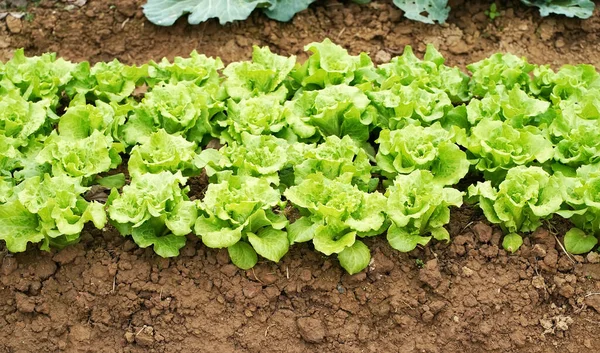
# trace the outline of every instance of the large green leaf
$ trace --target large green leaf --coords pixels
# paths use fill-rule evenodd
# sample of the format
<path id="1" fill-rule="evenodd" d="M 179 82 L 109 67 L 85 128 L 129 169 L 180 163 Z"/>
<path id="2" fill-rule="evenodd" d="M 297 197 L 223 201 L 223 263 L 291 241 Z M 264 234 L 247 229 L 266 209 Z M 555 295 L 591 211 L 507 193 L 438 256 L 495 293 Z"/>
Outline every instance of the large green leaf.
<path id="1" fill-rule="evenodd" d="M 418 21 L 432 24 L 436 22 L 445 23 L 451 8 L 447 6 L 448 0 L 394 0 L 394 4 L 404 11 L 407 18 Z M 422 14 L 426 12 L 426 16 Z"/>
<path id="2" fill-rule="evenodd" d="M 338 259 L 342 267 L 351 275 L 357 273 L 361 271 L 368 266 L 371 259 L 370 251 L 368 247 L 362 242 L 358 240 L 351 246 L 346 248 L 342 252 L 338 254 Z"/>
<path id="3" fill-rule="evenodd" d="M 154 24 L 162 26 L 172 26 L 178 18 L 189 13 L 188 22 L 191 24 L 197 24 L 206 21 L 211 18 L 218 18 L 221 25 L 237 20 L 245 20 L 258 5 L 268 3 L 268 1 L 260 0 L 148 0 L 147 4 L 143 6 L 145 15 Z"/>

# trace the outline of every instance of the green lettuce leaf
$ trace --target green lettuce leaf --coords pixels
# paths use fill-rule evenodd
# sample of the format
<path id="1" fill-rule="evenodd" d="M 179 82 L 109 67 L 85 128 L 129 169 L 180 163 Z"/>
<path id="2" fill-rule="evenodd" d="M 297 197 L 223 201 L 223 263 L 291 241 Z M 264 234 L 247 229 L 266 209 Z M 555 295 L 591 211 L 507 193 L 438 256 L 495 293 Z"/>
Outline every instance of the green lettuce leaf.
<path id="1" fill-rule="evenodd" d="M 386 190 L 387 202 L 386 212 L 392 223 L 387 236 L 391 246 L 400 251 L 411 251 L 419 244 L 423 245 L 427 244 L 431 237 L 426 234 L 430 234 L 438 240 L 449 240 L 449 233 L 442 227 L 450 222 L 450 206 L 461 207 L 463 193 L 453 188 L 444 187 L 442 184 L 434 182 L 434 177 L 432 173 L 426 170 L 416 170 L 406 175 L 401 174 L 396 177 L 393 184 Z"/>
<path id="2" fill-rule="evenodd" d="M 196 144 L 188 141 L 179 135 L 169 134 L 163 129 L 159 129 L 158 131 L 151 134 L 148 140 L 141 144 L 134 146 L 130 153 L 130 157 L 128 163 L 128 168 L 131 175 L 150 173 L 159 173 L 163 171 L 167 171 L 174 172 L 181 171 L 184 176 L 188 176 L 198 173 L 198 169 L 195 165 L 195 161 L 197 157 L 196 150 Z"/>
<path id="3" fill-rule="evenodd" d="M 252 61 L 236 62 L 229 64 L 222 73 L 226 76 L 225 84 L 225 88 L 228 94 L 234 101 L 239 102 L 240 100 L 258 96 L 259 95 L 278 91 L 284 100 L 287 93 L 287 89 L 284 83 L 295 64 L 296 56 L 285 57 L 272 53 L 268 47 L 259 48 L 261 47 L 254 46 L 253 50 Z"/>
<path id="4" fill-rule="evenodd" d="M 493 187 L 490 181 L 469 186 L 469 197 L 477 200 L 486 217 L 490 222 L 498 224 L 508 233 L 533 232 L 542 224 L 542 220 L 548 219 L 559 210 L 563 201 L 557 177 L 551 176 L 540 167 L 532 167 L 518 166 L 509 170 L 504 181 L 501 182 L 497 188 Z"/>
<path id="5" fill-rule="evenodd" d="M 328 38 L 319 43 L 316 42 L 306 45 L 304 50 L 312 53 L 308 60 L 303 64 L 295 69 L 291 74 L 295 81 L 307 89 L 315 89 L 324 88 L 333 85 L 343 84 L 351 86 L 374 80 L 376 77 L 374 66 L 368 54 L 362 53 L 357 56 L 353 56 L 349 55 L 346 49 L 333 43 Z"/>
<path id="6" fill-rule="evenodd" d="M 314 137 L 324 137 L 332 135 L 340 137 L 347 135 L 357 141 L 362 142 L 368 139 L 372 124 L 377 117 L 377 112 L 370 104 L 370 99 L 357 87 L 340 84 L 334 86 L 330 86 L 318 91 L 305 91 L 290 101 L 286 102 L 284 113 L 290 127 L 300 138 L 307 139 Z"/>
<path id="7" fill-rule="evenodd" d="M 434 180 L 444 185 L 452 185 L 457 183 L 467 174 L 470 164 L 465 153 L 453 143 L 451 134 L 436 123 L 430 127 L 424 127 L 409 125 L 402 129 L 392 131 L 385 129 L 381 131 L 377 141 L 379 148 L 376 158 L 378 167 L 386 177 L 393 180 L 397 174 L 408 174 L 418 169 L 430 171 L 434 176 Z"/>

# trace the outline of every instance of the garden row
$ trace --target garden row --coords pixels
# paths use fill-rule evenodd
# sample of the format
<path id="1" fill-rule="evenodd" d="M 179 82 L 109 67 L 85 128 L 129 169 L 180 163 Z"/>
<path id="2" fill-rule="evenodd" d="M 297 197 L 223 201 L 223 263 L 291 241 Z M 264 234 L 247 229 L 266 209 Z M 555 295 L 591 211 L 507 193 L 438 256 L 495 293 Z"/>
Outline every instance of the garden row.
<path id="1" fill-rule="evenodd" d="M 336 254 L 345 270 L 354 274 L 369 265 L 370 251 L 360 239 L 385 234 L 392 248 L 407 252 L 432 240 L 449 241 L 450 208 L 467 202 L 477 204 L 490 222 L 497 224 L 507 233 L 502 244 L 509 251 L 517 251 L 524 236 L 555 215 L 569 218 L 576 227 L 565 235 L 565 246 L 573 253 L 589 252 L 596 246 L 600 228 L 600 76 L 592 65 L 565 66 L 555 72 L 548 66 L 536 66 L 510 54 L 498 54 L 468 66 L 471 75 L 444 65 L 444 58 L 430 45 L 422 61 L 406 46 L 404 54 L 376 67 L 366 53 L 354 56 L 328 40 L 305 47 L 312 54 L 305 63 L 271 53 L 268 48 L 254 48 L 252 61 L 223 65 L 220 60 L 193 53 L 188 57 L 131 67 L 118 62 L 73 64 L 49 54 L 28 59 L 21 50 L 0 67 L 0 237 L 11 252 L 25 251 L 29 243 L 39 243 L 43 250 L 75 243 L 88 222 L 101 229 L 109 223 L 142 247 L 151 246 L 162 257 L 177 256 L 189 233 L 197 234 L 208 248 L 227 248 L 232 261 L 244 270 L 255 265 L 259 256 L 277 262 L 294 243 L 311 242 L 316 250 L 327 255 Z M 190 197 L 190 184 L 205 172 L 209 182 L 206 190 L 193 190 L 198 197 Z"/>

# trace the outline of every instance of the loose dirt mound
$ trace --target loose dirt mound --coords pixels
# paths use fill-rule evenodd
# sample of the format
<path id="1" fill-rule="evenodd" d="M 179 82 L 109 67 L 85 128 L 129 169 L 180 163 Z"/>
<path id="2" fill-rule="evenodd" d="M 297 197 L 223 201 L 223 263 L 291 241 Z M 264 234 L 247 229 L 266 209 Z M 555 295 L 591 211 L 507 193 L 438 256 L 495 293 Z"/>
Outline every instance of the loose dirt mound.
<path id="1" fill-rule="evenodd" d="M 600 346 L 600 258 L 567 257 L 553 234 L 564 234 L 566 225 L 558 221 L 533 235 L 516 255 L 509 255 L 500 247 L 501 232 L 481 222 L 481 213 L 465 207 L 454 212 L 449 228 L 454 241 L 404 254 L 391 250 L 384 238 L 369 240 L 374 259 L 366 272 L 353 276 L 344 275 L 335 259 L 322 257 L 307 246 L 295 246 L 280 264 L 263 263 L 247 273 L 230 264 L 226 251 L 207 250 L 193 236 L 178 259 L 163 259 L 110 231 L 87 231 L 79 245 L 49 254 L 33 250 L 18 255 L 0 254 L 0 352 L 403 352 L 584 352 Z M 280 53 L 304 55 L 302 45 L 328 36 L 354 53 L 368 50 L 376 60 L 386 61 L 409 43 L 422 52 L 427 42 L 436 44 L 451 64 L 462 65 L 500 50 L 527 56 L 534 63 L 592 63 L 600 68 L 600 17 L 582 21 L 559 18 L 540 19 L 535 10 L 501 2 L 502 16 L 491 23 L 484 13 L 490 3 L 456 1 L 448 26 L 429 26 L 404 20 L 389 1 L 378 1 L 363 7 L 328 0 L 297 16 L 290 24 L 280 24 L 254 14 L 249 21 L 222 27 L 212 22 L 192 28 L 181 21 L 173 28 L 158 28 L 145 21 L 139 7 L 143 1 L 90 1 L 81 8 L 64 11 L 65 2 L 44 1 L 29 10 L 30 16 L 0 27 L 0 56 L 6 60 L 15 48 L 22 47 L 31 55 L 53 50 L 72 60 L 119 60 L 130 63 L 188 54 L 192 49 L 230 61 L 249 58 L 251 44 L 268 45 Z M 194 195 L 202 195 L 202 182 L 192 185 Z"/>

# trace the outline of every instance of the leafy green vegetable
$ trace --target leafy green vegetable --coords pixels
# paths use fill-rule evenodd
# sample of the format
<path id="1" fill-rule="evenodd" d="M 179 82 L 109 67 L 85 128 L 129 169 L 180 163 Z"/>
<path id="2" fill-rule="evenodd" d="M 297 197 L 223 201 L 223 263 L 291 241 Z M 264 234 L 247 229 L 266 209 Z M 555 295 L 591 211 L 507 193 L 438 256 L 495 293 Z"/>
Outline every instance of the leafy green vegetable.
<path id="1" fill-rule="evenodd" d="M 129 97 L 134 91 L 136 87 L 151 75 L 147 64 L 139 67 L 125 65 L 116 60 L 106 63 L 100 62 L 91 67 L 88 62 L 81 63 L 72 74 L 74 78 L 66 88 L 67 94 L 72 97 L 77 94 L 88 95 L 90 100 L 94 100 L 99 99 L 106 102 L 120 102 Z"/>
<path id="2" fill-rule="evenodd" d="M 152 91 L 147 93 L 133 115 L 123 127 L 122 133 L 125 142 L 130 145 L 141 143 L 149 139 L 152 133 L 162 128 L 169 134 L 181 134 L 189 141 L 200 144 L 213 133 L 214 127 L 210 122 L 223 108 L 222 103 L 214 101 L 210 94 L 190 81 L 183 81 L 176 84 L 167 84 L 156 86 Z"/>
<path id="3" fill-rule="evenodd" d="M 476 169 L 486 172 L 486 178 L 496 183 L 500 181 L 507 170 L 511 171 L 513 167 L 532 164 L 535 160 L 542 163 L 552 158 L 554 154 L 552 143 L 544 137 L 538 129 L 532 126 L 528 126 L 521 129 L 514 128 L 506 122 L 494 120 L 483 120 L 472 129 L 471 134 L 463 144 L 477 159 Z"/>
<path id="4" fill-rule="evenodd" d="M 338 85 L 343 84 L 351 86 L 370 81 L 376 78 L 374 66 L 369 56 L 365 53 L 355 56 L 349 55 L 346 49 L 333 43 L 328 38 L 320 43 L 316 42 L 306 45 L 304 50 L 312 53 L 308 60 L 302 65 L 298 67 L 290 74 L 295 80 L 307 89 L 315 89 L 324 88 L 333 85 Z"/>
<path id="5" fill-rule="evenodd" d="M 183 81 L 190 81 L 201 87 L 205 87 L 210 92 L 217 92 L 221 81 L 219 72 L 224 66 L 220 58 L 215 59 L 198 53 L 194 49 L 188 58 L 179 57 L 175 57 L 172 63 L 165 58 L 159 62 L 150 62 L 150 65 L 154 70 L 153 76 L 146 79 L 148 85 L 153 86 L 160 82 L 167 82 L 173 84 Z"/>
<path id="6" fill-rule="evenodd" d="M 268 47 L 260 48 L 254 45 L 253 50 L 252 61 L 236 62 L 229 64 L 222 73 L 226 76 L 225 88 L 230 97 L 237 102 L 243 99 L 254 97 L 263 94 L 275 92 L 280 96 L 280 100 L 285 100 L 288 90 L 284 83 L 288 77 L 288 75 L 294 67 L 296 59 L 295 56 L 287 57 L 282 56 L 272 53 Z"/>
<path id="7" fill-rule="evenodd" d="M 356 240 L 352 246 L 345 248 L 342 252 L 338 254 L 338 259 L 342 267 L 351 275 L 357 273 L 361 271 L 369 265 L 371 258 L 370 251 L 368 247 L 360 240 Z"/>
<path id="8" fill-rule="evenodd" d="M 497 53 L 488 58 L 466 66 L 472 74 L 469 86 L 474 96 L 484 97 L 488 93 L 495 93 L 497 90 L 497 86 L 501 86 L 511 89 L 516 86 L 523 88 L 529 86 L 531 80 L 530 73 L 534 70 L 535 65 L 529 63 L 524 59 L 511 54 L 503 54 Z"/>
<path id="9" fill-rule="evenodd" d="M 503 248 L 507 251 L 511 253 L 515 252 L 520 248 L 523 243 L 523 239 L 519 234 L 513 233 L 512 233 L 505 235 L 505 236 L 502 243 Z"/>
<path id="10" fill-rule="evenodd" d="M 385 197 L 378 192 L 372 193 L 363 192 L 350 183 L 352 175 L 348 174 L 334 180 L 326 178 L 321 172 L 307 176 L 300 184 L 291 187 L 284 192 L 285 197 L 298 208 L 303 216 L 293 224 L 289 226 L 290 238 L 290 243 L 312 240 L 316 250 L 328 255 L 335 253 L 340 253 L 355 243 L 356 236 L 371 236 L 381 234 L 385 229 L 386 225 L 384 213 L 385 205 Z"/>
<path id="11" fill-rule="evenodd" d="M 598 243 L 598 239 L 593 235 L 586 234 L 584 231 L 577 228 L 573 228 L 568 231 L 565 235 L 564 240 L 565 247 L 567 251 L 573 254 L 583 254 L 588 252 L 592 250 Z"/>
<path id="12" fill-rule="evenodd" d="M 600 164 L 597 163 L 592 165 L 585 165 L 577 169 L 575 175 L 568 175 L 564 171 L 560 171 L 555 174 L 558 178 L 560 182 L 560 188 L 564 202 L 563 206 L 557 213 L 561 216 L 569 219 L 579 230 L 573 230 L 572 235 L 575 243 L 580 241 L 582 231 L 591 237 L 600 235 Z M 582 244 L 591 244 L 591 239 L 587 239 Z"/>
<path id="13" fill-rule="evenodd" d="M 570 17 L 576 17 L 586 19 L 592 16 L 595 6 L 594 2 L 590 0 L 520 0 L 525 4 L 529 6 L 534 6 L 539 8 L 540 14 L 543 17 L 548 16 L 551 14 L 558 14 Z"/>
<path id="14" fill-rule="evenodd" d="M 436 123 L 430 127 L 425 127 L 409 125 L 399 130 L 382 130 L 378 139 L 379 149 L 376 157 L 377 165 L 381 170 L 383 175 L 389 179 L 393 180 L 397 174 L 408 174 L 418 169 L 431 171 L 435 181 L 444 185 L 452 185 L 457 183 L 467 174 L 470 164 L 465 153 L 453 143 L 451 134 Z"/>
<path id="15" fill-rule="evenodd" d="M 206 149 L 200 153 L 196 163 L 199 168 L 206 168 L 206 173 L 210 177 L 216 174 L 219 179 L 226 179 L 231 175 L 241 175 L 257 177 L 264 179 L 274 185 L 279 185 L 280 180 L 279 173 L 286 168 L 290 168 L 289 163 L 289 154 L 292 148 L 287 141 L 270 135 L 264 135 L 256 136 L 243 132 L 241 143 L 234 142 L 227 146 L 222 147 L 219 151 L 212 149 Z"/>
<path id="16" fill-rule="evenodd" d="M 303 139 L 317 138 L 333 135 L 340 137 L 347 135 L 357 141 L 362 142 L 368 140 L 372 124 L 377 117 L 377 112 L 370 104 L 370 100 L 359 88 L 342 84 L 330 86 L 318 91 L 305 91 L 285 104 L 285 115 L 289 125 L 293 132 Z"/>
<path id="17" fill-rule="evenodd" d="M 378 125 L 383 128 L 398 129 L 410 124 L 423 125 L 428 126 L 444 118 L 453 108 L 452 102 L 446 93 L 440 90 L 433 91 L 419 87 L 417 81 L 409 86 L 405 86 L 398 84 L 389 89 L 370 93 L 369 96 L 381 114 L 378 121 Z"/>
<path id="18" fill-rule="evenodd" d="M 88 137 L 80 139 L 75 139 L 64 137 L 54 133 L 45 141 L 45 146 L 37 156 L 36 161 L 41 164 L 46 163 L 50 164 L 54 175 L 66 174 L 73 177 L 81 177 L 88 178 L 117 167 L 121 162 L 121 158 L 118 153 L 122 152 L 122 148 L 114 147 L 110 136 L 106 136 L 101 132 L 96 130 Z"/>
<path id="19" fill-rule="evenodd" d="M 418 245 L 426 245 L 430 240 L 432 235 L 435 239 L 449 241 L 449 232 L 443 226 L 450 221 L 450 213 L 449 206 L 462 206 L 462 193 L 456 189 L 444 187 L 441 183 L 435 183 L 433 174 L 426 170 L 416 170 L 407 175 L 399 174 L 392 185 L 386 190 L 387 204 L 386 212 L 392 223 L 387 233 L 387 239 L 391 246 L 400 251 L 407 252 L 412 250 Z"/>
<path id="20" fill-rule="evenodd" d="M 56 54 L 46 54 L 35 57 L 25 57 L 23 49 L 19 49 L 14 52 L 12 59 L 5 63 L 2 70 L 3 74 L 2 87 L 8 90 L 12 87 L 18 88 L 25 99 L 35 102 L 39 101 L 46 100 L 51 108 L 55 108 L 59 100 L 59 94 L 67 85 L 72 79 L 72 73 L 76 68 L 76 64 L 66 61 L 61 58 L 56 59 Z"/>
<path id="21" fill-rule="evenodd" d="M 24 167 L 30 162 L 28 156 L 35 153 L 39 150 L 40 141 L 51 131 L 51 120 L 47 118 L 45 107 L 43 102 L 32 102 L 26 101 L 16 89 L 11 89 L 0 93 L 0 147 L 0 175 L 11 175 L 11 173 Z"/>
<path id="22" fill-rule="evenodd" d="M 248 176 L 232 176 L 215 184 L 209 184 L 204 198 L 200 206 L 200 213 L 195 225 L 195 232 L 202 240 L 205 245 L 212 248 L 228 248 L 234 246 L 240 241 L 249 242 L 256 253 L 276 263 L 287 252 L 289 245 L 286 231 L 281 231 L 288 223 L 283 214 L 274 212 L 273 208 L 281 203 L 280 193 L 270 185 L 266 179 L 256 178 Z M 254 257 L 247 246 L 241 245 L 245 248 L 233 248 L 231 252 L 241 251 L 235 261 L 245 267 L 252 263 L 251 259 Z"/>
<path id="23" fill-rule="evenodd" d="M 551 176 L 539 167 L 532 167 L 518 166 L 509 170 L 505 180 L 501 182 L 497 188 L 493 187 L 490 181 L 469 186 L 469 197 L 479 201 L 479 205 L 488 220 L 493 223 L 498 224 L 508 233 L 533 232 L 541 225 L 542 220 L 548 219 L 559 210 L 563 199 L 561 195 L 558 180 L 555 176 Z M 519 246 L 511 246 L 512 251 L 516 251 Z M 516 244 L 511 239 L 510 244 Z"/>
<path id="24" fill-rule="evenodd" d="M 241 100 L 238 104 L 230 99 L 227 104 L 227 120 L 219 121 L 219 125 L 225 128 L 225 131 L 221 132 L 221 139 L 228 142 L 235 141 L 241 142 L 243 133 L 249 133 L 253 135 L 262 135 L 275 134 L 280 135 L 286 132 L 287 123 L 284 114 L 283 116 L 284 108 L 281 95 L 276 94 L 268 94 Z"/>
<path id="25" fill-rule="evenodd" d="M 352 184 L 356 185 L 363 191 L 373 191 L 378 184 L 378 180 L 371 177 L 371 166 L 367 152 L 353 140 L 349 136 L 345 136 L 341 139 L 336 136 L 328 136 L 324 141 L 315 148 L 307 148 L 301 158 L 301 163 L 295 163 L 294 168 L 295 184 L 299 184 L 310 175 L 314 173 L 321 173 L 326 177 L 330 179 L 334 179 L 347 174 L 352 179 Z"/>
<path id="26" fill-rule="evenodd" d="M 435 22 L 444 23 L 446 20 L 450 11 L 447 0 L 394 0 L 394 4 L 404 11 L 404 15 L 408 18 L 414 20 L 426 23 L 434 24 Z M 425 13 L 428 15 L 423 15 Z"/>
<path id="27" fill-rule="evenodd" d="M 47 174 L 42 177 L 32 177 L 17 186 L 12 195 L 4 198 L 5 203 L 0 203 L 0 238 L 6 242 L 7 249 L 12 252 L 20 252 L 25 251 L 28 243 L 37 243 L 43 241 L 42 249 L 48 250 L 50 246 L 60 247 L 76 243 L 85 224 L 91 220 L 98 229 L 103 228 L 106 222 L 106 215 L 101 204 L 94 202 L 88 202 L 80 195 L 88 189 L 81 186 L 81 179 L 72 178 L 65 175 L 51 177 Z"/>
<path id="28" fill-rule="evenodd" d="M 446 93 L 450 100 L 455 103 L 467 101 L 470 97 L 469 86 L 468 88 L 469 77 L 459 69 L 455 67 L 451 68 L 443 64 L 445 60 L 432 44 L 428 44 L 426 50 L 423 60 L 418 59 L 414 53 L 411 46 L 405 46 L 403 54 L 394 58 L 388 63 L 381 64 L 377 68 L 381 88 L 385 90 L 390 88 L 397 84 L 405 86 L 413 85 L 429 92 L 441 91 Z"/>
<path id="29" fill-rule="evenodd" d="M 188 199 L 186 195 L 188 188 L 180 188 L 188 181 L 178 170 L 175 174 L 166 171 L 155 174 L 140 174 L 133 177 L 130 184 L 124 187 L 121 193 L 113 188 L 107 203 L 109 216 L 112 222 L 123 235 L 131 234 L 135 242 L 141 247 L 147 247 L 153 244 L 155 252 L 164 257 L 176 256 L 185 244 L 185 235 L 191 233 L 198 214 L 196 203 Z"/>
<path id="30" fill-rule="evenodd" d="M 181 136 L 169 134 L 163 129 L 159 129 L 158 131 L 151 134 L 148 140 L 141 144 L 133 147 L 130 153 L 130 158 L 128 162 L 128 168 L 131 175 L 137 175 L 147 173 L 159 173 L 163 171 L 169 171 L 173 173 L 180 171 L 187 177 L 199 171 L 195 164 L 197 156 L 196 151 L 196 144 L 188 141 Z"/>
<path id="31" fill-rule="evenodd" d="M 162 26 L 172 26 L 178 18 L 189 13 L 188 22 L 191 24 L 197 24 L 206 21 L 211 18 L 218 18 L 221 24 L 238 20 L 245 20 L 257 6 L 269 2 L 265 0 L 221 0 L 217 1 L 207 0 L 148 0 L 147 4 L 143 6 L 145 15 L 152 23 Z"/>

